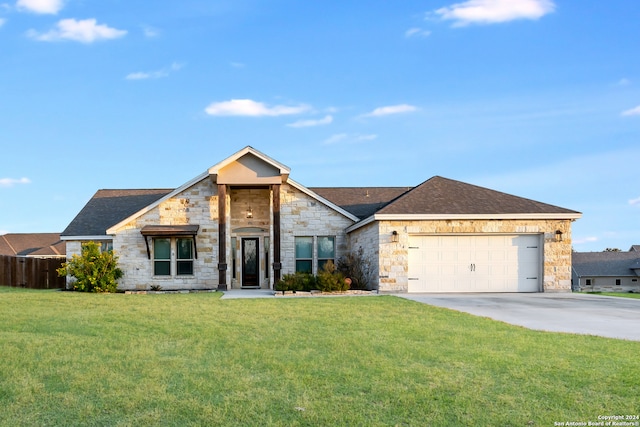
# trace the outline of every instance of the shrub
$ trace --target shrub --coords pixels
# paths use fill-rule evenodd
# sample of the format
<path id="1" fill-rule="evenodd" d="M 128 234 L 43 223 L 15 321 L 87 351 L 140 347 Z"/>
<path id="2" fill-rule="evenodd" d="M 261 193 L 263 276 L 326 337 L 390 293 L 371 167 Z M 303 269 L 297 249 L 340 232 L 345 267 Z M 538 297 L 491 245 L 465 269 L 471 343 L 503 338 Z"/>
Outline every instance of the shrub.
<path id="1" fill-rule="evenodd" d="M 349 289 L 349 287 L 342 273 L 336 271 L 335 265 L 330 260 L 324 264 L 321 272 L 318 275 L 317 281 L 318 289 L 323 292 L 343 292 Z"/>
<path id="2" fill-rule="evenodd" d="M 275 291 L 309 291 L 316 288 L 316 277 L 310 274 L 306 273 L 298 273 L 292 274 L 285 274 L 280 281 L 276 283 Z"/>
<path id="3" fill-rule="evenodd" d="M 123 276 L 123 271 L 117 267 L 117 262 L 118 258 L 113 251 L 107 251 L 101 252 L 99 243 L 91 241 L 82 244 L 81 255 L 74 254 L 70 260 L 62 264 L 62 267 L 56 270 L 60 276 L 70 276 L 74 278 L 73 287 L 74 290 L 86 292 L 115 292 L 117 289 L 117 280 Z"/>
<path id="4" fill-rule="evenodd" d="M 340 258 L 337 263 L 338 270 L 346 277 L 351 279 L 351 289 L 366 290 L 371 288 L 371 281 L 372 271 L 371 260 L 365 257 L 363 248 L 359 247 L 357 251 L 350 252 Z"/>

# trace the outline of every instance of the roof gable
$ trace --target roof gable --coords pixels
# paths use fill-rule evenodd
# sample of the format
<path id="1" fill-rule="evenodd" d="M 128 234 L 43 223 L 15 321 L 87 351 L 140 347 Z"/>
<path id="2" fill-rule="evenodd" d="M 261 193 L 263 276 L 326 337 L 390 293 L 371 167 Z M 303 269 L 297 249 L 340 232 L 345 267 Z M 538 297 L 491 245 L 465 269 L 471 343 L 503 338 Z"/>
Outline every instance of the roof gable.
<path id="1" fill-rule="evenodd" d="M 229 184 L 242 185 L 279 184 L 285 182 L 288 178 L 290 171 L 288 167 L 278 162 L 255 149 L 252 147 L 248 146 L 219 163 L 209 168 L 208 173 L 218 184 Z"/>
<path id="2" fill-rule="evenodd" d="M 531 215 L 539 214 L 571 216 L 580 216 L 579 212 L 547 204 L 446 178 L 435 176 L 402 195 L 378 211 L 376 215 L 437 215 L 446 216 L 491 215 L 495 216 L 506 215 Z"/>

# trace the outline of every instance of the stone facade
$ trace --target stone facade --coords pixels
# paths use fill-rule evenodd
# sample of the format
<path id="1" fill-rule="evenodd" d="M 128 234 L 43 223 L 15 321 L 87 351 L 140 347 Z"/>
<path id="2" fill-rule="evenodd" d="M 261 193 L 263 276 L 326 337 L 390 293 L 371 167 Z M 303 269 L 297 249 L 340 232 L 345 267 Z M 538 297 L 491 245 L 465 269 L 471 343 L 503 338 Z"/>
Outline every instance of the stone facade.
<path id="1" fill-rule="evenodd" d="M 125 275 L 118 284 L 122 290 L 143 291 L 151 289 L 174 290 L 201 290 L 252 287 L 273 289 L 276 277 L 296 272 L 296 237 L 311 238 L 313 250 L 300 264 L 307 268 L 310 260 L 313 274 L 317 274 L 320 261 L 318 256 L 319 242 L 328 243 L 331 236 L 334 240 L 333 256 L 336 261 L 347 252 L 362 249 L 366 258 L 372 261 L 373 279 L 372 288 L 385 292 L 408 292 L 409 240 L 411 236 L 430 235 L 537 235 L 544 248 L 540 249 L 542 278 L 539 288 L 546 292 L 562 292 L 571 290 L 571 220 L 579 217 L 579 213 L 560 208 L 551 210 L 552 214 L 528 214 L 528 208 L 513 211 L 516 218 L 546 218 L 558 216 L 563 219 L 435 220 L 431 219 L 407 220 L 407 216 L 414 218 L 424 215 L 413 210 L 427 210 L 428 206 L 416 206 L 431 200 L 429 193 L 419 193 L 426 183 L 416 187 L 417 193 L 406 192 L 408 198 L 389 212 L 381 213 L 396 201 L 377 211 L 375 219 L 370 213 L 361 213 L 363 222 L 356 225 L 357 217 L 291 180 L 288 168 L 249 146 L 171 192 L 152 190 L 129 190 L 153 197 L 131 205 L 131 199 L 119 194 L 108 202 L 106 197 L 94 197 L 91 208 L 68 228 L 74 231 L 66 234 L 68 258 L 80 253 L 81 241 L 94 239 L 111 241 Z M 455 189 L 446 194 L 487 192 L 467 185 L 439 178 L 433 184 L 436 195 L 442 185 Z M 355 193 L 350 190 L 348 198 L 325 196 L 329 199 L 348 207 L 368 206 L 370 201 L 354 200 Z M 193 237 L 193 259 L 177 260 L 178 250 L 188 254 L 188 246 L 178 246 Z M 170 257 L 156 262 L 160 269 L 155 270 L 154 243 Z M 110 228 L 102 230 L 105 212 L 109 212 Z M 129 218 L 121 218 L 121 212 L 139 211 Z M 165 242 L 153 239 L 170 239 L 169 248 Z M 475 206 L 467 206 L 467 212 L 474 212 Z M 243 262 L 243 255 L 253 262 Z M 501 193 L 494 196 L 504 201 Z M 86 227 L 96 222 L 96 227 Z"/>
<path id="2" fill-rule="evenodd" d="M 125 273 L 119 284 L 119 288 L 125 290 L 146 290 L 157 288 L 164 290 L 195 289 L 216 289 L 219 283 L 218 261 L 219 257 L 218 197 L 217 186 L 208 179 L 204 179 L 178 194 L 166 200 L 128 223 L 121 226 L 113 237 L 113 248 L 119 257 L 119 264 Z M 228 265 L 227 282 L 233 288 L 241 288 L 241 238 L 259 238 L 259 249 L 260 288 L 273 288 L 273 229 L 272 224 L 273 210 L 271 190 L 267 188 L 232 188 L 227 192 L 227 240 L 226 244 Z M 281 185 L 281 244 L 282 274 L 295 273 L 295 236 L 335 236 L 335 255 L 337 260 L 347 249 L 346 228 L 355 222 L 291 185 Z M 195 224 L 200 226 L 195 243 L 198 258 L 193 261 L 193 275 L 176 275 L 174 270 L 170 276 L 154 276 L 153 237 L 147 237 L 151 258 L 147 252 L 147 244 L 140 230 L 147 225 L 182 225 Z M 67 251 L 69 259 L 74 253 L 80 254 L 80 241 L 67 241 Z M 175 261 L 175 250 L 172 250 L 172 265 Z M 317 263 L 317 254 L 314 250 L 314 267 Z"/>
<path id="3" fill-rule="evenodd" d="M 295 273 L 295 237 L 308 237 L 335 236 L 335 252 L 336 260 L 346 252 L 348 248 L 345 229 L 354 224 L 354 221 L 306 194 L 289 185 L 283 185 L 281 192 L 282 205 L 281 210 L 281 229 L 283 274 Z M 314 270 L 317 263 L 317 252 L 315 249 L 313 262 Z"/>
<path id="4" fill-rule="evenodd" d="M 362 246 L 377 267 L 377 273 L 379 290 L 385 292 L 408 292 L 408 244 L 410 235 L 445 234 L 540 234 L 544 242 L 543 249 L 543 292 L 571 292 L 571 255 L 570 220 L 446 220 L 432 221 L 422 220 L 420 221 L 380 221 L 372 223 L 352 232 L 350 238 L 353 247 Z M 398 232 L 398 242 L 391 242 L 392 231 Z M 562 231 L 562 240 L 557 242 L 556 231 Z"/>

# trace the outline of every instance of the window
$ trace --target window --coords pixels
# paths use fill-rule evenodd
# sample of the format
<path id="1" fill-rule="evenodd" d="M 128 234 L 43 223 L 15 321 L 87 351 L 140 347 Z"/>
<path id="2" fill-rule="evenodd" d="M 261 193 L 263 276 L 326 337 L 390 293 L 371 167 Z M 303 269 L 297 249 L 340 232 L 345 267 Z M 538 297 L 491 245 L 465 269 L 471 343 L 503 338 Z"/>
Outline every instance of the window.
<path id="1" fill-rule="evenodd" d="M 318 260 L 317 269 L 318 272 L 322 270 L 325 264 L 330 261 L 335 264 L 335 237 L 329 236 L 322 236 L 317 238 L 317 256 Z"/>
<path id="2" fill-rule="evenodd" d="M 616 286 L 621 286 L 621 279 L 616 279 L 615 282 Z"/>
<path id="3" fill-rule="evenodd" d="M 585 286 L 592 286 L 592 279 L 586 279 L 585 284 Z"/>
<path id="4" fill-rule="evenodd" d="M 153 238 L 154 262 L 154 275 L 158 276 L 171 275 L 171 240 L 167 238 Z"/>
<path id="5" fill-rule="evenodd" d="M 296 272 L 308 273 L 312 273 L 313 253 L 313 237 L 295 237 L 295 248 L 296 268 Z"/>
<path id="6" fill-rule="evenodd" d="M 315 274 L 321 271 L 325 264 L 329 261 L 335 262 L 335 236 L 320 236 L 316 237 L 308 236 L 302 237 L 295 237 L 295 246 L 296 272 Z"/>
<path id="7" fill-rule="evenodd" d="M 111 241 L 102 241 L 101 244 L 100 251 L 103 252 L 113 251 L 113 242 Z"/>
<path id="8" fill-rule="evenodd" d="M 172 270 L 174 275 L 193 275 L 194 267 L 194 249 L 193 238 L 153 238 L 153 249 L 154 269 L 153 274 L 156 276 L 168 276 L 172 275 Z M 176 264 L 172 267 L 172 261 Z M 175 255 L 172 257 L 172 250 Z"/>
<path id="9" fill-rule="evenodd" d="M 177 254 L 177 275 L 193 275 L 193 238 L 176 238 Z"/>

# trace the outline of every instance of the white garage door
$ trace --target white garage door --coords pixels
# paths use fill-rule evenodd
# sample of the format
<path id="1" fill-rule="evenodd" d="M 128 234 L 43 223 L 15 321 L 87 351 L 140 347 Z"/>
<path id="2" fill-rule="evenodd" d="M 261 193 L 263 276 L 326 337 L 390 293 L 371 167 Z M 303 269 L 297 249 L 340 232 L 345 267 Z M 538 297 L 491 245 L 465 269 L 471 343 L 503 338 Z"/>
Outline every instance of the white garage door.
<path id="1" fill-rule="evenodd" d="M 442 236 L 409 236 L 409 251 L 408 292 L 538 292 L 540 288 L 541 264 L 540 237 L 536 235 L 446 235 Z"/>

